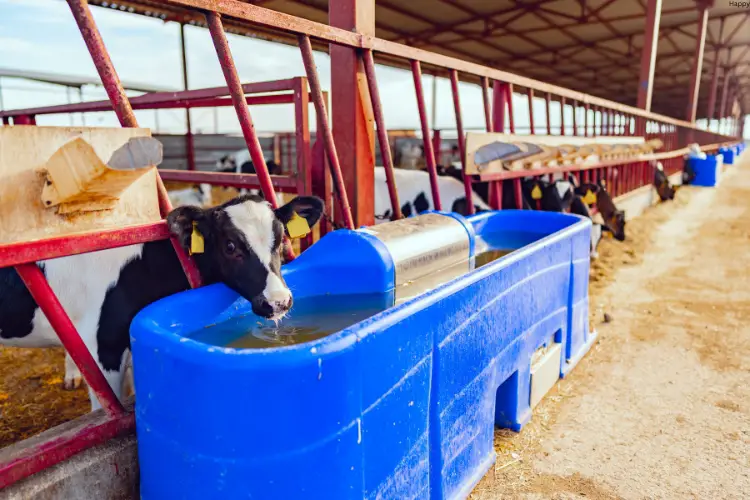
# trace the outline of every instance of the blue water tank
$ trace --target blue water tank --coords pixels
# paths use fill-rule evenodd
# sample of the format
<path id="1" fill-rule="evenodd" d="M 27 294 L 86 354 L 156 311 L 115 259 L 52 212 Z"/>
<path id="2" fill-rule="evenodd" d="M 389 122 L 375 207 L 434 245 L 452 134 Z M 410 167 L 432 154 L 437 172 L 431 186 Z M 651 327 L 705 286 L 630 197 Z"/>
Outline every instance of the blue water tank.
<path id="1" fill-rule="evenodd" d="M 717 155 L 709 155 L 704 159 L 690 158 L 689 161 L 695 173 L 695 178 L 692 184 L 697 186 L 712 187 L 716 186 L 718 183 L 720 178 L 723 161 L 723 156 L 719 154 Z"/>

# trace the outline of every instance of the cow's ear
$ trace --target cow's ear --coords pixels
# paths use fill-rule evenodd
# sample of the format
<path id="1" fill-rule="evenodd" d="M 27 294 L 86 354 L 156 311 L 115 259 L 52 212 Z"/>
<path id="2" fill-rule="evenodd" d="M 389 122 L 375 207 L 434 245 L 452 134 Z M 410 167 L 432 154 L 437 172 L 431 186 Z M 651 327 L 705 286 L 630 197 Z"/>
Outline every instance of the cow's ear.
<path id="1" fill-rule="evenodd" d="M 313 196 L 298 196 L 288 203 L 281 207 L 275 210 L 276 217 L 286 226 L 289 221 L 291 221 L 295 214 L 305 219 L 310 229 L 319 221 L 324 209 L 324 203 L 320 198 Z"/>
<path id="2" fill-rule="evenodd" d="M 184 206 L 173 210 L 167 217 L 167 222 L 170 233 L 178 239 L 182 247 L 187 251 L 191 249 L 192 236 L 194 231 L 198 231 L 203 237 L 207 231 L 206 211 L 198 207 L 190 206 Z"/>

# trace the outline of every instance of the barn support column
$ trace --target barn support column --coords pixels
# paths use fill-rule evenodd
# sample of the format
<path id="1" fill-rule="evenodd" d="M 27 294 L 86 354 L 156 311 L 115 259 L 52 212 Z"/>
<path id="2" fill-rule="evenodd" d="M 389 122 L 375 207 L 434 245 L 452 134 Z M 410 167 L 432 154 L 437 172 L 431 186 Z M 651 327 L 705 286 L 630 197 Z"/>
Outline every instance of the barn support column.
<path id="1" fill-rule="evenodd" d="M 647 8 L 646 26 L 644 36 L 644 42 L 641 55 L 641 63 L 637 102 L 637 107 L 650 111 L 651 107 L 654 79 L 655 62 L 656 60 L 662 1 L 663 0 L 649 0 Z"/>
<path id="2" fill-rule="evenodd" d="M 689 96 L 688 97 L 688 105 L 686 115 L 686 121 L 694 123 L 696 119 L 697 104 L 702 73 L 702 68 L 706 37 L 708 20 L 708 9 L 713 5 L 713 0 L 698 0 L 699 15 L 698 28 L 696 39 L 696 45 L 692 71 Z"/>
<path id="3" fill-rule="evenodd" d="M 192 132 L 190 109 L 186 108 L 185 112 L 186 126 L 186 147 L 187 169 L 192 171 L 195 170 L 195 159 L 194 142 Z M 185 28 L 184 24 L 180 22 L 180 41 L 183 84 L 184 90 L 189 90 L 188 73 L 186 53 Z"/>
<path id="4" fill-rule="evenodd" d="M 724 42 L 724 23 L 725 19 L 721 18 L 720 23 L 720 27 L 718 41 L 718 45 L 714 53 L 714 57 L 712 67 L 712 77 L 707 112 L 706 116 L 710 127 L 710 121 L 714 118 L 715 112 L 718 83 L 719 62 L 721 51 L 721 47 Z"/>
<path id="5" fill-rule="evenodd" d="M 342 168 L 342 172 L 354 220 L 355 227 L 374 224 L 374 132 L 372 112 L 368 99 L 367 81 L 361 59 L 354 49 L 330 44 L 331 72 L 332 125 L 334 139 Z M 375 35 L 375 0 L 329 0 L 329 24 L 335 27 L 371 36 Z M 340 219 L 340 214 L 336 213 L 336 218 Z"/>

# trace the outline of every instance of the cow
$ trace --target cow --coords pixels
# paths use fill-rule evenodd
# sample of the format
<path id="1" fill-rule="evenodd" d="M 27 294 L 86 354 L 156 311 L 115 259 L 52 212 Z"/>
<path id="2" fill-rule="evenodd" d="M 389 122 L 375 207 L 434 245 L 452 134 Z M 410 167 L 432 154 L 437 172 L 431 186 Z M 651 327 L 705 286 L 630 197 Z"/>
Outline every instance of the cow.
<path id="1" fill-rule="evenodd" d="M 248 149 L 243 149 L 221 157 L 217 162 L 215 168 L 217 172 L 229 173 L 256 174 L 256 170 L 252 161 Z M 269 175 L 283 175 L 282 167 L 273 160 L 267 160 L 266 163 Z M 242 195 L 249 193 L 257 196 L 264 197 L 261 189 L 247 189 L 243 188 L 239 190 L 239 194 Z M 277 205 L 283 204 L 283 198 L 281 193 L 276 193 Z"/>
<path id="2" fill-rule="evenodd" d="M 592 221 L 590 244 L 590 255 L 592 259 L 598 259 L 598 245 L 602 237 L 603 225 L 593 221 L 588 205 L 584 201 L 583 197 L 577 194 L 575 194 L 571 203 L 570 213 L 586 217 Z"/>
<path id="3" fill-rule="evenodd" d="M 561 212 L 569 210 L 573 195 L 574 180 L 571 175 L 568 180 L 560 179 L 550 182 L 532 177 L 526 177 L 521 180 L 522 192 L 522 208 Z M 517 208 L 515 193 L 515 182 L 507 179 L 503 184 L 502 209 L 513 209 Z M 489 201 L 489 182 L 472 182 L 472 189 L 487 205 Z M 463 178 L 461 169 L 449 165 L 449 167 L 437 167 L 438 176 L 449 176 L 461 182 Z"/>
<path id="4" fill-rule="evenodd" d="M 575 194 L 584 198 L 590 193 L 596 196 L 590 203 L 586 202 L 590 208 L 595 205 L 603 220 L 602 230 L 610 232 L 617 241 L 625 241 L 626 237 L 625 232 L 626 219 L 624 210 L 618 210 L 611 196 L 606 190 L 604 180 L 597 183 L 587 183 L 575 188 Z"/>
<path id="5" fill-rule="evenodd" d="M 169 191 L 168 194 L 172 206 L 175 207 L 190 205 L 199 206 L 210 206 L 212 203 L 212 185 L 205 183 L 201 183 L 184 189 Z"/>
<path id="6" fill-rule="evenodd" d="M 402 203 L 401 210 L 404 216 L 415 215 L 434 208 L 432 201 L 431 186 L 428 173 L 423 170 L 416 170 L 394 169 L 395 182 L 400 201 Z M 449 176 L 438 176 L 438 187 L 443 210 L 456 212 L 464 215 L 468 215 L 468 209 L 463 182 Z M 382 223 L 391 220 L 392 215 L 390 199 L 386 181 L 385 168 L 376 166 L 374 174 L 375 180 L 375 223 Z M 476 192 L 472 192 L 472 201 L 476 213 L 489 210 L 489 206 Z"/>
<path id="7" fill-rule="evenodd" d="M 673 200 L 675 198 L 676 192 L 680 187 L 676 185 L 671 185 L 668 177 L 664 171 L 662 163 L 657 161 L 651 161 L 650 163 L 654 170 L 654 177 L 653 184 L 661 201 Z"/>
<path id="8" fill-rule="evenodd" d="M 118 398 L 122 395 L 123 373 L 130 348 L 129 325 L 138 311 L 157 300 L 190 287 L 169 239 L 42 261 L 38 264 Z M 316 197 L 300 196 L 276 210 L 258 196 L 244 195 L 212 208 L 185 206 L 173 210 L 167 217 L 168 228 L 187 252 L 196 236 L 203 240 L 203 251 L 193 255 L 204 284 L 222 282 L 249 301 L 255 314 L 276 321 L 284 317 L 292 306 L 293 298 L 281 274 L 281 247 L 286 224 L 297 214 L 305 219 L 310 227 L 317 223 L 323 211 L 323 201 Z M 0 344 L 21 347 L 51 347 L 60 345 L 59 339 L 14 268 L 0 268 Z M 92 410 L 100 408 L 98 400 L 90 390 Z M 76 369 L 66 375 L 66 384 L 79 375 Z M 68 357 L 66 367 L 72 366 Z"/>

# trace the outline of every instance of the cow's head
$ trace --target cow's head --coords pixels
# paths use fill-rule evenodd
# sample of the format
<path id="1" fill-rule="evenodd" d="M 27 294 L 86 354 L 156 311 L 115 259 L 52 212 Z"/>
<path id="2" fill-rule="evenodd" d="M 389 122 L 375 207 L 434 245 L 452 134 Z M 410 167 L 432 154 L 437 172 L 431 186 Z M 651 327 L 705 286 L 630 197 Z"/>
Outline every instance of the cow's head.
<path id="1" fill-rule="evenodd" d="M 219 206 L 207 209 L 191 206 L 180 207 L 170 213 L 167 220 L 171 233 L 177 237 L 185 250 L 193 253 L 203 278 L 207 283 L 222 282 L 251 302 L 253 312 L 260 316 L 276 320 L 282 318 L 292 306 L 292 295 L 281 274 L 281 254 L 283 237 L 287 223 L 295 216 L 303 217 L 311 228 L 320 219 L 324 204 L 318 197 L 300 196 L 274 211 L 266 201 L 254 195 L 245 195 L 229 201 Z M 203 249 L 196 245 L 196 239 L 203 242 Z"/>
<path id="2" fill-rule="evenodd" d="M 232 173 L 236 172 L 237 167 L 235 158 L 230 155 L 223 155 L 216 163 L 215 171 L 223 172 Z"/>
<path id="3" fill-rule="evenodd" d="M 625 234 L 625 226 L 626 222 L 625 217 L 625 212 L 622 210 L 615 210 L 614 212 L 606 217 L 602 214 L 604 218 L 604 229 L 605 229 L 612 233 L 614 238 L 619 241 L 623 241 L 626 239 Z"/>

